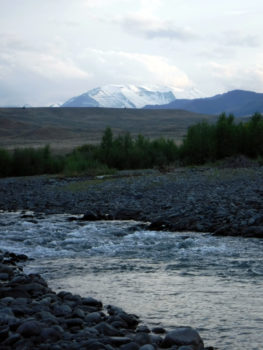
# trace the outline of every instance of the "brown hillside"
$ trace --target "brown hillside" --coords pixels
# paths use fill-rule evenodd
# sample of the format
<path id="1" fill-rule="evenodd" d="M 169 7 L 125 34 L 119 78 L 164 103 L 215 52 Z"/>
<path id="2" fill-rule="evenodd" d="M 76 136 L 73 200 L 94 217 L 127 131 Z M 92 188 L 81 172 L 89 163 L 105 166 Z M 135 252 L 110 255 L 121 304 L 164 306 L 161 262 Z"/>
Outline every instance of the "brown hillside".
<path id="1" fill-rule="evenodd" d="M 89 108 L 0 108 L 0 146 L 11 148 L 19 146 L 36 146 L 49 144 L 54 148 L 68 150 L 78 145 L 85 143 L 95 143 L 99 141 L 103 132 L 107 126 L 110 126 L 115 134 L 126 132 L 130 132 L 133 136 L 140 133 L 150 138 L 162 137 L 168 137 L 180 142 L 189 126 L 204 119 L 213 121 L 217 117 L 178 110 L 163 110 L 129 109 Z"/>

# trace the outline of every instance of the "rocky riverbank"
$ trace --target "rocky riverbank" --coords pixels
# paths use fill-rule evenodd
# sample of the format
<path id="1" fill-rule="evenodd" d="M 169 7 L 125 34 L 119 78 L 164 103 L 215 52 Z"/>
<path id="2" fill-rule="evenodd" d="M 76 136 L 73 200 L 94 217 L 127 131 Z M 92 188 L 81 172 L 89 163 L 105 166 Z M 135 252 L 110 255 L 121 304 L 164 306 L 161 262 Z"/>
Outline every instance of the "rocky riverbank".
<path id="1" fill-rule="evenodd" d="M 61 213 L 84 214 L 84 220 L 116 219 L 121 220 L 132 219 L 150 223 L 149 228 L 156 230 L 210 232 L 217 235 L 241 235 L 247 237 L 263 237 L 263 167 L 251 167 L 247 168 L 186 168 L 176 169 L 164 174 L 157 171 L 129 172 L 123 172 L 114 177 L 88 177 L 64 178 L 44 176 L 0 179 L 0 210 L 31 210 L 36 213 Z"/>
<path id="2" fill-rule="evenodd" d="M 22 265 L 28 258 L 24 255 L 17 255 L 13 253 L 0 251 L 0 350 L 64 350 L 112 350 L 116 349 L 125 350 L 155 350 L 162 349 L 185 350 L 213 350 L 212 346 L 205 348 L 202 340 L 197 331 L 190 327 L 178 327 L 168 333 L 161 327 L 150 329 L 145 325 L 140 324 L 139 318 L 135 315 L 129 314 L 117 307 L 110 305 L 104 307 L 101 301 L 88 297 L 82 297 L 63 291 L 56 293 L 49 288 L 45 280 L 39 274 L 24 274 Z"/>

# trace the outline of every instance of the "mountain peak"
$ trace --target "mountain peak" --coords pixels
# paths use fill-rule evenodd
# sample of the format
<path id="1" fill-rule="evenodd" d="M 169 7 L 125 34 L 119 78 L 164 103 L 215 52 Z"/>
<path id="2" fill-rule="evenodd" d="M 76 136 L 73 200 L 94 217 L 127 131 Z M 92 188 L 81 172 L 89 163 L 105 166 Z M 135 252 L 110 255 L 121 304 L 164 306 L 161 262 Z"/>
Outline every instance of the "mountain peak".
<path id="1" fill-rule="evenodd" d="M 64 103 L 61 107 L 97 107 L 120 108 L 141 108 L 148 104 L 166 104 L 175 100 L 175 97 L 171 89 L 165 87 L 155 86 L 149 87 L 145 86 L 127 85 L 111 84 L 95 88 L 87 92 L 76 97 L 74 97 Z"/>

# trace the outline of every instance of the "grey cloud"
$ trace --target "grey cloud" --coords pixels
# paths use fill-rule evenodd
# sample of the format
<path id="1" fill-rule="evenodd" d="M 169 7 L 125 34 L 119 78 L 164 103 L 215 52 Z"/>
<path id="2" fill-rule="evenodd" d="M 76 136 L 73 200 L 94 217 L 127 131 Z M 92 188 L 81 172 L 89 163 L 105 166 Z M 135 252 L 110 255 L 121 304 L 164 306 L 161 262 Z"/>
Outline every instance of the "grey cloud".
<path id="1" fill-rule="evenodd" d="M 261 44 L 258 36 L 256 35 L 245 35 L 237 31 L 230 31 L 223 33 L 221 40 L 222 43 L 228 46 L 245 47 L 249 47 L 253 48 L 254 47 L 259 47 Z"/>
<path id="2" fill-rule="evenodd" d="M 140 35 L 148 39 L 163 38 L 173 40 L 178 40 L 182 41 L 189 40 L 194 40 L 199 37 L 190 30 L 191 29 L 181 27 L 177 27 L 174 23 L 170 21 L 165 21 L 151 20 L 144 18 L 136 17 L 127 17 L 122 19 L 119 23 L 126 31 L 132 34 Z"/>
<path id="3" fill-rule="evenodd" d="M 199 56 L 203 58 L 212 59 L 220 59 L 218 60 L 225 59 L 230 59 L 237 56 L 237 50 L 232 47 L 228 46 L 224 46 L 224 47 L 216 45 L 208 48 L 203 48 L 196 54 Z"/>
<path id="4" fill-rule="evenodd" d="M 0 33 L 0 47 L 1 51 L 27 51 L 34 52 L 38 51 L 38 48 L 35 46 L 30 44 L 24 40 L 20 39 L 19 37 L 12 34 L 6 33 Z"/>

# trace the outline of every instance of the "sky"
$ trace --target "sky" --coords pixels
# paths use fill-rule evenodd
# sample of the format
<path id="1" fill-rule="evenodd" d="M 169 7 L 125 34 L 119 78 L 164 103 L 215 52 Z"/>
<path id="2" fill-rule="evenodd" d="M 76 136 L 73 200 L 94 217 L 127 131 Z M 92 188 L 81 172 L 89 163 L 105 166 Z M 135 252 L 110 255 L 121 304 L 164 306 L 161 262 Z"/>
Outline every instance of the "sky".
<path id="1" fill-rule="evenodd" d="M 147 86 L 166 86 L 172 88 L 177 97 L 200 96 L 209 96 L 235 89 L 251 90 L 263 93 L 263 0 L 73 0 L 0 0 L 0 106 L 26 105 L 37 106 L 47 106 L 63 102 L 96 87 L 108 84 L 131 84 Z"/>

